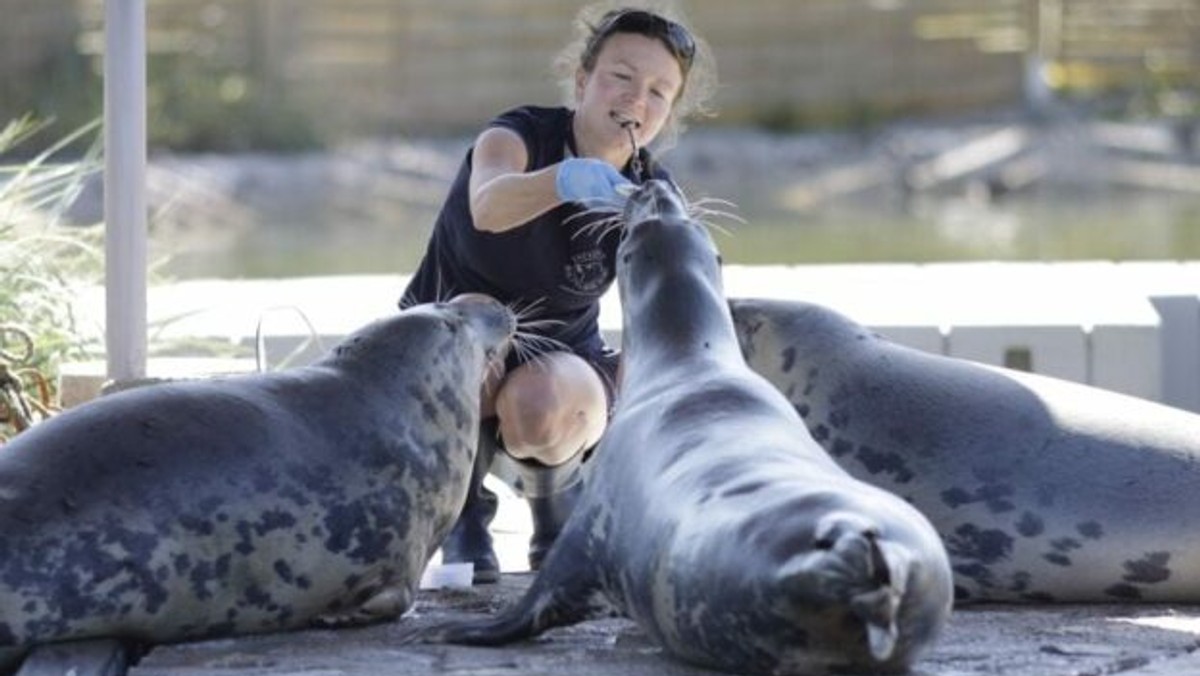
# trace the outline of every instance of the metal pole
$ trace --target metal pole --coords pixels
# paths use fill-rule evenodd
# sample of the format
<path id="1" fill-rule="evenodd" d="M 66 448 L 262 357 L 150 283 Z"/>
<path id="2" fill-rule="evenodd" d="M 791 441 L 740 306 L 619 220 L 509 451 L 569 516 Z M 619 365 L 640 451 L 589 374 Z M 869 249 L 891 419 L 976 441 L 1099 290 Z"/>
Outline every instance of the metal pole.
<path id="1" fill-rule="evenodd" d="M 1057 56 L 1051 44 L 1052 31 L 1056 31 L 1058 27 L 1054 20 L 1054 14 L 1057 3 L 1050 0 L 1029 0 L 1027 7 L 1027 45 L 1024 62 L 1023 86 L 1026 107 L 1030 112 L 1037 113 L 1045 112 L 1053 102 L 1054 94 L 1046 78 L 1045 67 Z"/>
<path id="2" fill-rule="evenodd" d="M 105 0 L 104 131 L 105 152 L 104 199 L 106 270 L 106 332 L 107 374 L 110 379 L 120 381 L 143 378 L 146 374 L 147 312 L 146 267 L 146 71 L 145 0 Z"/>

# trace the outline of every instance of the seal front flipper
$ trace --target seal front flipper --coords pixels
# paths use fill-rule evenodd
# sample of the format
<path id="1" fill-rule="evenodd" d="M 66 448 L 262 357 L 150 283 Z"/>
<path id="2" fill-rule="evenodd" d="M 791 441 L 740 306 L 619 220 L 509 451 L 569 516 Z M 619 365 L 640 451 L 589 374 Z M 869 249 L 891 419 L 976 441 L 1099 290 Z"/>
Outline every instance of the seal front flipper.
<path id="1" fill-rule="evenodd" d="M 506 644 L 535 636 L 550 628 L 572 624 L 612 610 L 600 597 L 600 585 L 596 570 L 582 547 L 586 528 L 575 527 L 584 521 L 573 517 L 555 542 L 538 574 L 520 600 L 492 617 L 473 620 L 443 622 L 415 629 L 400 636 L 401 643 L 446 643 L 493 646 Z"/>
<path id="2" fill-rule="evenodd" d="M 367 600 L 356 607 L 340 612 L 331 612 L 318 616 L 311 621 L 312 626 L 319 628 L 343 628 L 367 625 L 392 620 L 402 616 L 413 604 L 414 591 L 403 585 L 389 585 L 374 591 Z"/>

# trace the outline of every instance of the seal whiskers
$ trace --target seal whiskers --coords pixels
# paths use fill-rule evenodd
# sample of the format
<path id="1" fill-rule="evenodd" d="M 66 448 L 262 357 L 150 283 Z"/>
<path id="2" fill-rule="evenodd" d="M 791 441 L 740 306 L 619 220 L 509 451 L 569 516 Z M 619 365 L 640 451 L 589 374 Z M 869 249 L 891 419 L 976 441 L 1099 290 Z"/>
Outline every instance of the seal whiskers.
<path id="1" fill-rule="evenodd" d="M 534 332 L 530 330 L 542 327 L 562 325 L 564 321 L 553 319 L 535 319 L 542 310 L 544 298 L 540 298 L 518 308 L 514 308 L 517 320 L 517 328 L 513 348 L 521 357 L 521 362 L 539 362 L 544 354 L 555 351 L 570 351 L 569 347 L 561 341 Z"/>

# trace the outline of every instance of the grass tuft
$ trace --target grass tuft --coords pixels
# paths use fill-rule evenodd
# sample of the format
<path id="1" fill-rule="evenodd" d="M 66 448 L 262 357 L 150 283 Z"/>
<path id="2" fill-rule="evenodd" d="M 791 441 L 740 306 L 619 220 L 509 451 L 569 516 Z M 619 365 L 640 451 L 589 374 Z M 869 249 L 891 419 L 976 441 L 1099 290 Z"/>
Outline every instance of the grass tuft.
<path id="1" fill-rule="evenodd" d="M 17 147 L 51 128 L 51 122 L 25 117 L 8 122 L 0 131 L 0 441 L 20 430 L 25 424 L 52 414 L 58 370 L 63 361 L 97 355 L 103 340 L 98 330 L 81 326 L 74 312 L 74 300 L 83 288 L 102 283 L 104 266 L 102 227 L 65 225 L 64 215 L 89 177 L 100 171 L 102 141 L 99 121 L 94 121 L 64 136 L 30 159 L 11 163 L 6 160 Z M 85 147 L 80 155 L 72 149 L 81 143 Z"/>

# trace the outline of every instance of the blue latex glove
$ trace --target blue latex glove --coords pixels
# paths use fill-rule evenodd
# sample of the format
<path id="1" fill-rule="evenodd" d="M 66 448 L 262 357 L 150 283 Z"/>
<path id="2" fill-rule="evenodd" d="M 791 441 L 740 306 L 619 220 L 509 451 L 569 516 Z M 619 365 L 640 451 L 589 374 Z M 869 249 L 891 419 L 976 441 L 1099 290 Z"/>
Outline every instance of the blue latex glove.
<path id="1" fill-rule="evenodd" d="M 608 163 L 601 160 L 589 158 L 572 158 L 563 161 L 559 166 L 555 184 L 558 197 L 563 201 L 582 202 L 614 202 L 623 203 L 633 184 Z"/>

